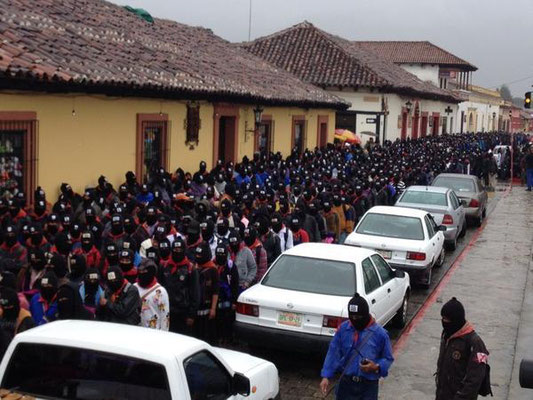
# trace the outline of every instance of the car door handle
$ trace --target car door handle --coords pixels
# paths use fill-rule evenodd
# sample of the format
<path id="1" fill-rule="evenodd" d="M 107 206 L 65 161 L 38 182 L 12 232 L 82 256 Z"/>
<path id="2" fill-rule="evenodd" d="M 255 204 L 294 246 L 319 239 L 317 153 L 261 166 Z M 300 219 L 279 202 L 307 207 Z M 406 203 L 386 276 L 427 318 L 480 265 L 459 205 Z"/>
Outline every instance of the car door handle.
<path id="1" fill-rule="evenodd" d="M 376 300 L 374 299 L 372 299 L 371 304 L 375 304 L 376 302 Z"/>
<path id="2" fill-rule="evenodd" d="M 387 290 L 388 293 L 391 293 L 391 289 L 389 287 Z"/>

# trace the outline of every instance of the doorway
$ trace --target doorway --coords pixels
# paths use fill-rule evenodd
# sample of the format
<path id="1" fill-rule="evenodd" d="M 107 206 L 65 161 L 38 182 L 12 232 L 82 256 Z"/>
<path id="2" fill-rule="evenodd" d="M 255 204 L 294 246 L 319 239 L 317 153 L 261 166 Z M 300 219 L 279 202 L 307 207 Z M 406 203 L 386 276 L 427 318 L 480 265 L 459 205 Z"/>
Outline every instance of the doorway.
<path id="1" fill-rule="evenodd" d="M 415 114 L 413 118 L 412 133 L 412 139 L 416 139 L 418 138 L 419 130 L 419 118 L 420 120 L 419 114 L 415 112 Z"/>
<path id="2" fill-rule="evenodd" d="M 439 132 L 440 117 L 438 116 L 433 116 L 432 131 L 432 136 L 437 136 Z"/>
<path id="3" fill-rule="evenodd" d="M 236 117 L 221 116 L 219 120 L 218 151 L 218 159 L 222 160 L 224 163 L 232 161 L 232 162 L 236 162 L 236 155 L 235 151 L 236 139 Z"/>
<path id="4" fill-rule="evenodd" d="M 402 115 L 402 119 L 401 136 L 401 140 L 405 140 L 407 135 L 407 128 L 408 114 L 407 112 L 403 112 Z"/>
<path id="5" fill-rule="evenodd" d="M 423 113 L 422 117 L 421 118 L 421 124 L 420 129 L 421 137 L 426 137 L 427 135 L 428 118 L 427 113 Z"/>
<path id="6" fill-rule="evenodd" d="M 272 148 L 272 120 L 262 121 L 258 126 L 256 131 L 254 148 L 254 152 L 257 152 L 261 154 L 266 154 L 268 155 Z"/>
<path id="7" fill-rule="evenodd" d="M 329 120 L 328 116 L 318 116 L 318 128 L 317 147 L 321 148 L 326 147 L 328 140 L 328 124 Z"/>

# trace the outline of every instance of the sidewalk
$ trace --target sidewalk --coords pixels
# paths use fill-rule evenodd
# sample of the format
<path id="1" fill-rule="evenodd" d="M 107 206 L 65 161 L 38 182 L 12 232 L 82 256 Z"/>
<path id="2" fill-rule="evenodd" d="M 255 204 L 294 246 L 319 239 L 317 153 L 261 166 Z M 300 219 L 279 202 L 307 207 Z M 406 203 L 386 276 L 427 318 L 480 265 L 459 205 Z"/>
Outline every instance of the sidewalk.
<path id="1" fill-rule="evenodd" d="M 533 398 L 533 390 L 520 389 L 518 383 L 518 365 L 523 357 L 533 357 L 533 276 L 531 259 L 533 242 L 533 194 L 524 191 L 523 187 L 516 187 L 500 200 L 476 241 L 465 250 L 464 256 L 450 273 L 448 282 L 442 285 L 434 303 L 429 306 L 400 344 L 389 377 L 381 382 L 380 399 L 389 400 L 397 399 L 424 400 L 435 398 L 434 374 L 438 355 L 441 330 L 440 310 L 444 302 L 455 296 L 465 305 L 467 319 L 473 324 L 490 351 L 491 378 L 493 387 L 494 399 L 524 400 Z"/>

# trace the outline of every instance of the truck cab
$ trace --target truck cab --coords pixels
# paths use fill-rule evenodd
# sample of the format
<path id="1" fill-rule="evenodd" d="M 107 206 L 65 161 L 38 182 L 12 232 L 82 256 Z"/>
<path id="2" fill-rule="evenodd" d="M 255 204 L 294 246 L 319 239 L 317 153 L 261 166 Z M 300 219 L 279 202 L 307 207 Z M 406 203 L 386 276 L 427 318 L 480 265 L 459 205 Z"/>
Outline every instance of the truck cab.
<path id="1" fill-rule="evenodd" d="M 9 346 L 0 366 L 0 386 L 3 393 L 14 392 L 31 396 L 38 399 L 108 399 L 123 400 L 234 399 L 277 399 L 279 388 L 278 371 L 272 363 L 243 353 L 211 347 L 206 343 L 191 337 L 139 327 L 100 322 L 82 321 L 58 321 L 38 327 L 17 335 Z"/>

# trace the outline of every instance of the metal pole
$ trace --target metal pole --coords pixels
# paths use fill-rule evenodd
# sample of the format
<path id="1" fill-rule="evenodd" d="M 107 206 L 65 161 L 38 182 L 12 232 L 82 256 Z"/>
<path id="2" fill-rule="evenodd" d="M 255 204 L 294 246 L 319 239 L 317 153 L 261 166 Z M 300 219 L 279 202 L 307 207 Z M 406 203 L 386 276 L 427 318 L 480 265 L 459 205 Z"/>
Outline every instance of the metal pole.
<path id="1" fill-rule="evenodd" d="M 511 132 L 511 185 L 510 189 L 511 191 L 513 186 L 514 172 L 514 132 Z"/>
<path id="2" fill-rule="evenodd" d="M 248 41 L 252 40 L 251 39 L 251 34 L 252 16 L 252 0 L 250 0 L 249 3 L 249 24 Z"/>

